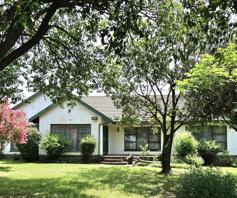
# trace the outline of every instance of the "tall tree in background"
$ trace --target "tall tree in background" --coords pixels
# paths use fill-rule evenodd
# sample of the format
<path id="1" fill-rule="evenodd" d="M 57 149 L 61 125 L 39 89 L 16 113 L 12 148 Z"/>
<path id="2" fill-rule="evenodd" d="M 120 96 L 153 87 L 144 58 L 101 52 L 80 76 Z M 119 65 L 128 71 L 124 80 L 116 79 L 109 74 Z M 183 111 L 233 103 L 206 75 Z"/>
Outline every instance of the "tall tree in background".
<path id="1" fill-rule="evenodd" d="M 200 61 L 188 74 L 187 79 L 182 80 L 179 84 L 182 94 L 185 98 L 185 108 L 190 117 L 197 122 L 204 123 L 209 122 L 213 120 L 220 121 L 224 122 L 237 131 L 237 63 L 237 49 L 236 44 L 231 44 L 225 48 L 219 49 L 215 55 L 204 55 Z"/>
<path id="2" fill-rule="evenodd" d="M 171 168 L 170 166 L 171 152 L 174 135 L 177 130 L 190 119 L 186 114 L 181 96 L 177 86 L 177 81 L 185 79 L 188 71 L 193 68 L 200 55 L 205 52 L 216 48 L 216 44 L 212 42 L 202 30 L 202 26 L 187 26 L 186 9 L 179 3 L 175 1 L 167 0 L 165 1 L 151 1 L 147 8 L 149 14 L 144 16 L 140 23 L 141 28 L 145 34 L 144 38 L 134 38 L 129 42 L 129 46 L 122 57 L 110 56 L 105 64 L 103 85 L 106 92 L 111 95 L 118 107 L 122 108 L 126 117 L 133 118 L 147 118 L 151 125 L 160 127 L 163 136 L 162 159 L 162 172 L 166 174 L 170 172 Z M 228 40 L 229 35 L 225 35 L 222 39 Z M 205 46 L 201 41 L 206 41 Z"/>

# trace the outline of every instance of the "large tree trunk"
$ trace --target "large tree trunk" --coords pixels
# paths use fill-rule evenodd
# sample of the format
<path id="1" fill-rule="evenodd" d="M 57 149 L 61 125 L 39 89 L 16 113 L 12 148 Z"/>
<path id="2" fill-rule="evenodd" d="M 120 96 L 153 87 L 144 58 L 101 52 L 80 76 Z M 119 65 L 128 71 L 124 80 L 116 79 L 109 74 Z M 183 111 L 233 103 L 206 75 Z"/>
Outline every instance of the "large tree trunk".
<path id="1" fill-rule="evenodd" d="M 163 143 L 162 154 L 161 162 L 162 166 L 162 171 L 160 171 L 164 174 L 169 174 L 171 171 L 171 163 L 170 165 L 171 159 L 171 154 L 173 139 L 173 133 L 172 133 L 168 135 L 164 135 L 164 139 Z"/>

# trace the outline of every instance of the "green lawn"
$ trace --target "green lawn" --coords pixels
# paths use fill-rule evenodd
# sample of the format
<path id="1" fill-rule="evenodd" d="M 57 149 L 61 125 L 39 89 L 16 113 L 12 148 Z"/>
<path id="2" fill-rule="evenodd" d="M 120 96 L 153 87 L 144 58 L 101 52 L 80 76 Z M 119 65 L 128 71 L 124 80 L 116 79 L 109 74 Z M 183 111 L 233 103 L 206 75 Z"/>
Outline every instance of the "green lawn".
<path id="1" fill-rule="evenodd" d="M 167 177 L 163 176 L 159 172 L 161 168 L 149 167 L 111 166 L 107 165 L 93 164 L 88 165 L 80 164 L 51 164 L 29 163 L 24 163 L 9 161 L 0 161 L 0 197 L 108 197 L 113 198 L 120 197 L 171 197 L 175 189 L 177 179 L 180 173 L 184 172 L 184 169 L 173 169 L 173 174 Z M 222 168 L 237 175 L 237 169 L 231 168 Z"/>

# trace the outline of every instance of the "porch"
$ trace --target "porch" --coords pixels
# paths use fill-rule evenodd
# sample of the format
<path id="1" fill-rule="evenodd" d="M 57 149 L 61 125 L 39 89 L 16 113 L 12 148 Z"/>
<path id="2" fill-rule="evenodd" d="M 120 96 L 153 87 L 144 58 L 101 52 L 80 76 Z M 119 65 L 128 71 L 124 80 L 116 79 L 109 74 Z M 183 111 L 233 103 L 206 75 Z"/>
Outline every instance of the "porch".
<path id="1" fill-rule="evenodd" d="M 105 125 L 101 125 L 99 133 L 99 143 L 98 141 L 99 148 L 98 148 L 100 156 L 127 156 L 130 154 L 137 155 L 141 155 L 141 146 L 148 144 L 148 149 L 150 150 L 150 154 L 154 156 L 159 154 L 161 150 L 162 144 L 162 139 L 161 134 L 159 130 L 155 133 L 152 131 L 151 127 L 147 126 L 136 127 L 130 128 L 125 128 L 115 124 L 110 123 Z"/>

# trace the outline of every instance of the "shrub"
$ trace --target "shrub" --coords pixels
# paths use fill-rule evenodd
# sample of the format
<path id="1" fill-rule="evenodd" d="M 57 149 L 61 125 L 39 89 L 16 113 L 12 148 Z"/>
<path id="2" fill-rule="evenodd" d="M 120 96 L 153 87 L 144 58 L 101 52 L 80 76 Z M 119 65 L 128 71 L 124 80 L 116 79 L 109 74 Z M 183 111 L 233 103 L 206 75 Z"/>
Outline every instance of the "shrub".
<path id="1" fill-rule="evenodd" d="M 41 138 L 39 133 L 38 129 L 34 127 L 30 127 L 28 131 L 28 139 L 27 143 L 23 144 L 17 144 L 17 147 L 19 151 L 21 154 L 21 158 L 24 160 L 29 161 L 33 161 L 38 160 L 38 156 L 40 139 Z"/>
<path id="2" fill-rule="evenodd" d="M 194 168 L 182 175 L 178 181 L 178 185 L 176 193 L 176 197 L 179 198 L 208 198 L 206 197 L 215 198 L 221 198 L 225 197 L 232 198 L 236 198 L 237 196 L 237 183 L 236 177 L 230 174 L 228 174 L 224 173 L 217 169 L 212 169 Z"/>
<path id="3" fill-rule="evenodd" d="M 145 146 L 140 146 L 141 150 L 141 155 L 144 156 L 149 156 L 150 153 L 149 146 L 148 144 L 143 145 Z"/>
<path id="4" fill-rule="evenodd" d="M 45 137 L 42 144 L 42 149 L 44 149 L 47 153 L 51 159 L 56 159 L 64 152 L 65 152 L 68 147 L 70 143 L 68 139 L 64 136 L 56 134 L 50 134 L 46 136 Z"/>
<path id="5" fill-rule="evenodd" d="M 197 153 L 197 149 L 198 143 L 190 132 L 182 132 L 182 133 L 178 135 L 175 139 L 175 149 L 179 157 L 184 158 L 188 155 L 193 155 Z"/>
<path id="6" fill-rule="evenodd" d="M 219 166 L 232 166 L 233 162 L 233 158 L 229 155 L 229 152 L 225 150 L 225 151 L 222 152 L 221 155 L 217 155 L 216 158 L 215 163 L 214 161 L 214 165 Z"/>
<path id="7" fill-rule="evenodd" d="M 214 164 L 215 161 L 217 157 L 217 155 L 220 151 L 221 153 L 220 145 L 218 144 L 214 141 L 201 141 L 199 144 L 198 149 L 199 155 L 203 158 L 204 162 L 205 165 L 209 165 Z"/>
<path id="8" fill-rule="evenodd" d="M 82 161 L 86 163 L 88 163 L 89 162 L 93 152 L 94 152 L 96 144 L 96 142 L 94 138 L 95 137 L 93 137 L 89 135 L 84 137 L 83 137 L 80 142 L 81 151 L 82 155 Z"/>
<path id="9" fill-rule="evenodd" d="M 233 167 L 237 167 L 237 159 L 233 159 L 231 166 Z"/>
<path id="10" fill-rule="evenodd" d="M 184 160 L 184 162 L 186 162 L 188 164 L 196 166 L 200 166 L 204 163 L 203 159 L 199 156 L 195 154 L 196 155 L 187 155 Z"/>

